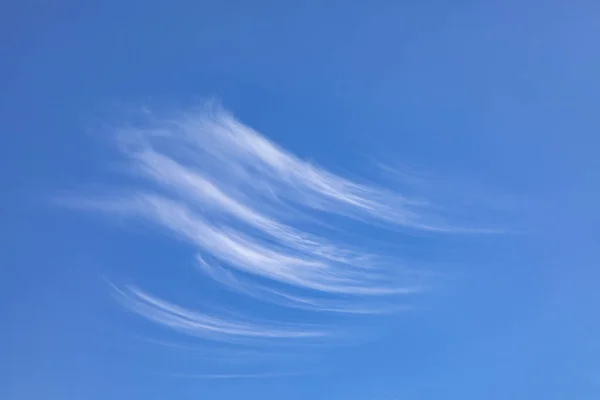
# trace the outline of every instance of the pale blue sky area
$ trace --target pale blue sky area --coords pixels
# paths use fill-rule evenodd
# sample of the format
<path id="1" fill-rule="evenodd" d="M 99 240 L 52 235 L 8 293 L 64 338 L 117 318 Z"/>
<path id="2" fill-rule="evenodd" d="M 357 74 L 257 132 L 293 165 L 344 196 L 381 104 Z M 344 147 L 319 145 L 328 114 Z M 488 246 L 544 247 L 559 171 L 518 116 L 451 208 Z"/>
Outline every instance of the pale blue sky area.
<path id="1" fill-rule="evenodd" d="M 584 400 L 600 399 L 600 160 L 600 51 L 600 3 L 593 1 L 172 1 L 27 1 L 3 1 L 0 12 L 0 398 L 10 400 L 66 399 L 455 400 L 505 399 Z M 219 106 L 206 107 L 206 99 L 218 99 Z"/>

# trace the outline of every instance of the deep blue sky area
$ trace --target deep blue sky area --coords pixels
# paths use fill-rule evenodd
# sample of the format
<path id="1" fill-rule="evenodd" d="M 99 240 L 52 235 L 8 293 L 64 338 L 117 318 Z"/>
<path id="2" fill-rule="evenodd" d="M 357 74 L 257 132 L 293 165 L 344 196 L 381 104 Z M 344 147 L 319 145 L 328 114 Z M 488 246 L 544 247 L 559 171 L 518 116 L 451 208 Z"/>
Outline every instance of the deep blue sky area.
<path id="1" fill-rule="evenodd" d="M 0 11 L 0 396 L 5 400 L 71 399 L 164 399 L 459 400 L 499 399 L 590 400 L 600 398 L 600 117 L 600 2 L 594 1 L 220 1 L 95 1 L 3 1 Z M 194 250 L 151 226 L 66 206 L 64 196 L 84 195 L 130 183 L 112 133 L 120 126 L 135 126 L 146 110 L 166 114 L 189 109 L 208 98 L 217 98 L 236 118 L 282 148 L 337 175 L 398 191 L 411 191 L 446 207 L 455 223 L 503 228 L 501 233 L 467 234 L 405 233 L 345 222 L 344 218 L 327 220 L 376 249 L 384 242 L 387 254 L 436 271 L 432 289 L 411 299 L 408 311 L 382 316 L 335 316 L 278 308 L 225 291 L 193 270 Z M 137 316 L 116 302 L 107 281 L 135 285 L 190 307 L 201 304 L 277 321 L 290 317 L 313 323 L 328 323 L 347 332 L 323 344 L 290 344 L 286 353 L 265 361 L 263 347 L 252 348 L 262 355 L 251 360 L 237 347 L 175 332 Z M 194 351 L 157 344 L 159 339 L 172 344 L 199 345 L 203 350 Z"/>

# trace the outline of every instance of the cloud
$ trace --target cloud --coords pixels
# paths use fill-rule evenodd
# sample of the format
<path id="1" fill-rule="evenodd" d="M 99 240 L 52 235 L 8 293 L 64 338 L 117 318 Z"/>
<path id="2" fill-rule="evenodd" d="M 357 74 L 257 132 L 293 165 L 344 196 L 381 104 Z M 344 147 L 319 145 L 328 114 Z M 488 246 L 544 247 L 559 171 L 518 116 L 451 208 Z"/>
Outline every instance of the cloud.
<path id="1" fill-rule="evenodd" d="M 427 201 L 408 197 L 377 185 L 348 179 L 301 159 L 237 120 L 233 115 L 219 107 L 212 105 L 169 118 L 118 130 L 117 141 L 128 163 L 127 172 L 136 178 L 134 182 L 107 195 L 79 201 L 79 205 L 111 214 L 143 219 L 152 222 L 176 238 L 189 244 L 194 251 L 197 269 L 222 287 L 276 306 L 330 314 L 372 314 L 401 310 L 406 297 L 423 292 L 427 287 L 420 271 L 395 253 L 365 244 L 372 229 L 450 234 L 470 230 L 454 228 L 433 213 Z M 133 287 L 115 288 L 116 297 L 126 308 L 158 324 L 185 334 L 206 339 L 230 342 L 264 339 L 298 340 L 327 336 L 327 332 L 309 327 L 237 319 L 226 315 L 210 315 L 176 305 Z"/>
<path id="2" fill-rule="evenodd" d="M 260 339 L 279 340 L 300 339 L 324 337 L 327 333 L 307 326 L 303 327 L 299 326 L 293 327 L 282 324 L 275 325 L 253 321 L 236 319 L 232 317 L 224 318 L 194 311 L 169 302 L 151 295 L 135 287 L 118 288 L 112 284 L 114 296 L 124 307 L 152 321 L 188 335 L 203 338 L 223 341 L 248 343 L 248 339 Z"/>

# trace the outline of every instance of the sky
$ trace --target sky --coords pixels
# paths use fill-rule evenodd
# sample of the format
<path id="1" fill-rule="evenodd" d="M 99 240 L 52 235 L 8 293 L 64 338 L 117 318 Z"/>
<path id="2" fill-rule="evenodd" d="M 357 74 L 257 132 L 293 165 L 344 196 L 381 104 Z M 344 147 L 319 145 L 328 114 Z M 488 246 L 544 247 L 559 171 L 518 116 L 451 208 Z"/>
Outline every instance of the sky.
<path id="1" fill-rule="evenodd" d="M 0 5 L 0 398 L 9 400 L 68 399 L 232 399 L 434 400 L 507 399 L 600 399 L 600 244 L 599 77 L 600 3 L 592 1 L 300 1 L 113 1 L 95 2 L 24 0 Z"/>

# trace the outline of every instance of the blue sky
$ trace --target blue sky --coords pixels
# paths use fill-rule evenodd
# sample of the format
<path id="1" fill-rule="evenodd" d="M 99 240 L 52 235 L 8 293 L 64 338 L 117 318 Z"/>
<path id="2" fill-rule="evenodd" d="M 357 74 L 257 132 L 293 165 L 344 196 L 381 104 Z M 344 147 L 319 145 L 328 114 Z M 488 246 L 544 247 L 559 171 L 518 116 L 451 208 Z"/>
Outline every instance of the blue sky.
<path id="1" fill-rule="evenodd" d="M 0 245 L 0 398 L 14 400 L 43 399 L 338 399 L 342 400 L 445 399 L 597 399 L 600 395 L 600 245 L 600 179 L 598 106 L 600 102 L 599 3 L 592 1 L 251 2 L 153 1 L 141 2 L 8 1 L 0 7 L 0 179 L 2 183 Z"/>

